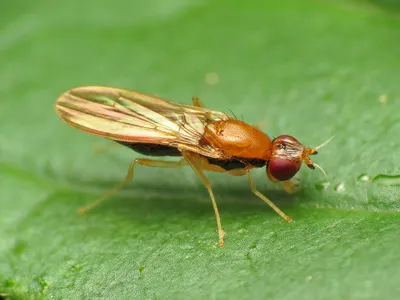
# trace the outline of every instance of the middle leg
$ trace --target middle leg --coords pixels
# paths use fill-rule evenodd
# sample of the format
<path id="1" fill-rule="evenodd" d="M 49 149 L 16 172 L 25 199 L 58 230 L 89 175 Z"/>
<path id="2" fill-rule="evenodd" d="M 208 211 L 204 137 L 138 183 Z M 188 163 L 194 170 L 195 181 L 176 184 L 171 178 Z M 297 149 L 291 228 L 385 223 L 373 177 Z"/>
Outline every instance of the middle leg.
<path id="1" fill-rule="evenodd" d="M 219 235 L 219 246 L 222 248 L 224 245 L 224 231 L 223 231 L 219 212 L 215 198 L 212 189 L 211 183 L 205 175 L 202 170 L 202 159 L 198 154 L 186 151 L 182 151 L 182 155 L 200 178 L 205 186 L 210 196 L 214 210 L 216 218 L 218 231 Z"/>

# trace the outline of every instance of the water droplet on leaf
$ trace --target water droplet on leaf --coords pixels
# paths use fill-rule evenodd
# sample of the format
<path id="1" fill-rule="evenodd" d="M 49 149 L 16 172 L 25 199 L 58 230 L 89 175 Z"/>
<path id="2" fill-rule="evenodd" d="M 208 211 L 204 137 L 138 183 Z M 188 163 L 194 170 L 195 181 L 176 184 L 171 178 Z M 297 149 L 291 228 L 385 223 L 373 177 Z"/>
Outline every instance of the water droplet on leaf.
<path id="1" fill-rule="evenodd" d="M 370 176 L 369 176 L 366 174 L 362 174 L 358 176 L 357 179 L 358 181 L 365 182 L 369 182 L 371 180 Z"/>
<path id="2" fill-rule="evenodd" d="M 320 191 L 325 190 L 327 190 L 331 183 L 327 181 L 321 181 L 323 182 L 319 182 L 315 184 L 315 188 Z"/>
<path id="3" fill-rule="evenodd" d="M 335 191 L 339 192 L 343 192 L 345 191 L 345 187 L 344 183 L 341 183 L 335 186 Z"/>

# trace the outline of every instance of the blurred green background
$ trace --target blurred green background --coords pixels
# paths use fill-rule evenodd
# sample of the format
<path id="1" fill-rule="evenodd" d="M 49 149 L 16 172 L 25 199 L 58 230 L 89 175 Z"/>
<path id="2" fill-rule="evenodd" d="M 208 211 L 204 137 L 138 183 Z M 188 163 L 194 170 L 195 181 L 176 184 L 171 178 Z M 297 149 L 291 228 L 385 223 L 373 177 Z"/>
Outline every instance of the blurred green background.
<path id="1" fill-rule="evenodd" d="M 248 1 L 165 0 L 143 1 L 20 1 L 2 3 L 0 23 L 0 203 L 0 298 L 11 299 L 370 299 L 396 299 L 400 292 L 400 178 L 399 134 L 400 90 L 400 15 L 398 1 L 330 1 L 326 0 Z M 226 235 L 224 250 L 218 248 L 214 213 L 207 193 L 199 180 L 189 168 L 171 170 L 138 168 L 135 181 L 108 202 L 82 217 L 75 213 L 78 208 L 96 199 L 124 177 L 130 161 L 140 155 L 119 146 L 103 153 L 95 152 L 96 147 L 110 145 L 107 141 L 76 131 L 60 122 L 54 113 L 54 101 L 63 91 L 79 85 L 112 85 L 155 94 L 180 103 L 190 103 L 192 95 L 199 96 L 207 107 L 235 114 L 252 124 L 264 121 L 264 129 L 271 137 L 289 133 L 308 146 L 315 146 L 336 135 L 314 160 L 326 170 L 328 177 L 304 167 L 299 174 L 302 191 L 292 196 L 285 194 L 280 186 L 267 181 L 264 168 L 253 172 L 257 187 L 297 222 L 288 224 L 251 193 L 246 178 L 209 173 L 219 206 Z"/>

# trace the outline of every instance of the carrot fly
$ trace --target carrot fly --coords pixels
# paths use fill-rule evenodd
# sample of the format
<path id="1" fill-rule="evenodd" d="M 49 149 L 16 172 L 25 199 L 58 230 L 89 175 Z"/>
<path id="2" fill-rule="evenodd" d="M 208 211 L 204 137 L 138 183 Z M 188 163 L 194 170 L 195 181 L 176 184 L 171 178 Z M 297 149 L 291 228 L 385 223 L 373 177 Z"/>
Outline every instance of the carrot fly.
<path id="1" fill-rule="evenodd" d="M 255 195 L 266 203 L 288 222 L 293 221 L 269 199 L 256 189 L 249 170 L 266 166 L 266 172 L 269 180 L 288 182 L 299 170 L 303 161 L 310 169 L 321 168 L 311 160 L 309 156 L 317 154 L 317 150 L 328 142 L 314 148 L 306 147 L 292 136 L 282 135 L 272 140 L 264 133 L 257 128 L 224 113 L 205 108 L 197 97 L 192 98 L 193 106 L 178 104 L 153 96 L 134 91 L 110 87 L 94 86 L 72 88 L 57 99 L 55 107 L 59 117 L 68 124 L 80 130 L 115 141 L 141 154 L 149 156 L 177 156 L 182 158 L 177 161 L 168 161 L 156 159 L 140 158 L 133 160 L 123 181 L 98 200 L 80 209 L 78 213 L 84 213 L 108 198 L 127 182 L 133 179 L 135 165 L 154 167 L 174 168 L 189 165 L 201 179 L 207 190 L 211 199 L 216 218 L 219 236 L 219 246 L 224 247 L 224 234 L 217 205 L 210 182 L 206 176 L 204 171 L 225 172 L 235 176 L 247 175 L 251 190 Z"/>

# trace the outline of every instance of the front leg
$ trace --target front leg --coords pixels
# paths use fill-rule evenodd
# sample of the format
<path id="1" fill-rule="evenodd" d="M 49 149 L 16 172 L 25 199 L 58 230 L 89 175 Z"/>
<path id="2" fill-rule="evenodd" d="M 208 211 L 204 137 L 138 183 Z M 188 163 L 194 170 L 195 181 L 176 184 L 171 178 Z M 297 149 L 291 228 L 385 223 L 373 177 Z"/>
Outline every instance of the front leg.
<path id="1" fill-rule="evenodd" d="M 285 220 L 288 222 L 290 222 L 293 220 L 288 216 L 276 206 L 273 202 L 260 192 L 257 190 L 254 184 L 254 182 L 249 172 L 247 170 L 248 180 L 249 178 L 250 187 L 251 191 L 259 198 L 265 202 L 267 204 L 277 213 Z"/>
<path id="2" fill-rule="evenodd" d="M 285 191 L 289 194 L 294 194 L 300 191 L 301 187 L 300 186 L 300 179 L 298 178 L 293 178 L 289 180 L 283 182 L 283 187 Z"/>

